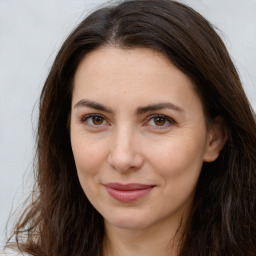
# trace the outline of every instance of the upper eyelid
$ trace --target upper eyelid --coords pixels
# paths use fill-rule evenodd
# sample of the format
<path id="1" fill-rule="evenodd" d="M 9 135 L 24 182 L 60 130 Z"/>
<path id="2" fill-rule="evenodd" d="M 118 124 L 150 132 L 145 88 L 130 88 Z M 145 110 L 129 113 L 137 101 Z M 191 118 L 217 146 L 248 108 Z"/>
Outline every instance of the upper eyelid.
<path id="1" fill-rule="evenodd" d="M 105 119 L 107 118 L 103 115 L 99 113 L 92 113 L 90 114 L 86 114 L 81 116 L 81 119 L 86 119 L 92 117 L 98 116 L 104 118 Z"/>
<path id="2" fill-rule="evenodd" d="M 95 113 L 91 114 L 83 115 L 80 119 L 81 122 L 84 122 L 88 119 L 94 117 L 98 117 L 96 116 L 103 118 L 105 122 L 109 123 L 108 119 L 103 115 L 98 113 Z"/>
<path id="3" fill-rule="evenodd" d="M 166 120 L 172 123 L 176 123 L 175 119 L 172 118 L 166 115 L 162 114 L 152 114 L 150 115 L 146 118 L 148 121 L 152 119 L 152 118 L 159 117 L 165 118 Z"/>

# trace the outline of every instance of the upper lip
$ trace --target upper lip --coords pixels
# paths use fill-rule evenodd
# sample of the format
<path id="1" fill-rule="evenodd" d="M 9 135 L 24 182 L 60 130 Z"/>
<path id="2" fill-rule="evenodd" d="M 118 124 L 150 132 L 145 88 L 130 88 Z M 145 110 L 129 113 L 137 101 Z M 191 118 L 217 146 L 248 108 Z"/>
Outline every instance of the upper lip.
<path id="1" fill-rule="evenodd" d="M 107 187 L 118 190 L 124 191 L 139 190 L 145 189 L 156 186 L 154 185 L 143 184 L 135 183 L 124 184 L 116 183 L 106 183 L 108 184 L 103 184 Z"/>

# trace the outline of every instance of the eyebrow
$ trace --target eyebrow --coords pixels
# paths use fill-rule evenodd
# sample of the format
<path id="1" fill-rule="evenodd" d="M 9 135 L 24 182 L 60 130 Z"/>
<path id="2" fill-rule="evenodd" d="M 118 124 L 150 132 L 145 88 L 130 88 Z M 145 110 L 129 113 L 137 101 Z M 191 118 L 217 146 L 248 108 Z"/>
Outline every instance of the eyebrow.
<path id="1" fill-rule="evenodd" d="M 184 111 L 181 107 L 169 102 L 167 103 L 161 103 L 149 105 L 148 106 L 142 107 L 137 108 L 137 114 L 143 114 L 147 112 L 149 112 L 165 109 L 169 109 L 174 110 L 180 112 L 184 112 Z"/>
<path id="2" fill-rule="evenodd" d="M 174 110 L 180 112 L 184 112 L 184 108 L 183 110 L 181 107 L 169 102 L 165 103 L 161 103 L 153 104 L 141 107 L 139 107 L 136 109 L 136 113 L 139 115 L 149 112 L 165 109 L 169 109 Z M 114 112 L 112 109 L 105 106 L 99 103 L 92 101 L 83 99 L 79 101 L 74 105 L 74 108 L 85 107 L 86 107 L 113 114 Z"/>
<path id="3" fill-rule="evenodd" d="M 114 111 L 107 107 L 99 103 L 92 101 L 83 99 L 79 101 L 74 105 L 74 109 L 77 108 L 82 107 L 86 107 L 95 109 L 101 111 L 109 113 L 113 113 Z"/>

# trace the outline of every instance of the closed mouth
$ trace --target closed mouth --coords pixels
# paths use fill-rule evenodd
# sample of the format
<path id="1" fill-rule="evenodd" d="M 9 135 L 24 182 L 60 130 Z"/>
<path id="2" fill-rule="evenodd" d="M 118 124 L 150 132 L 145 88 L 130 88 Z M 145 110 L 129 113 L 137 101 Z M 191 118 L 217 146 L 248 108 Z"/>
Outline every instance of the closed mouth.
<path id="1" fill-rule="evenodd" d="M 135 201 L 141 198 L 150 192 L 155 186 L 156 185 L 152 185 L 133 183 L 128 184 L 112 183 L 107 183 L 109 184 L 104 184 L 104 185 L 110 196 L 119 201 L 125 203 Z"/>

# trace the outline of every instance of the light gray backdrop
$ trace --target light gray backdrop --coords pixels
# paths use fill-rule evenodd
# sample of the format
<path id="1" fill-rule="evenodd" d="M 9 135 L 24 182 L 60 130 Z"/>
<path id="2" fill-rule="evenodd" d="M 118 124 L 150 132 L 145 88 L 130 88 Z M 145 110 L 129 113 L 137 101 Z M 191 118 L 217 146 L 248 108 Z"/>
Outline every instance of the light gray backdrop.
<path id="1" fill-rule="evenodd" d="M 0 252 L 6 239 L 5 232 L 6 225 L 10 211 L 17 208 L 22 202 L 31 189 L 32 179 L 34 144 L 34 132 L 36 128 L 37 116 L 37 103 L 41 88 L 55 56 L 64 39 L 75 25 L 89 12 L 106 1 L 102 0 L 22 0 L 0 0 L 0 124 Z M 189 0 L 183 1 L 196 9 L 221 30 L 220 34 L 228 48 L 241 76 L 247 94 L 255 110 L 256 107 L 256 0 Z M 14 218 L 9 221 L 8 228 L 12 225 Z"/>

